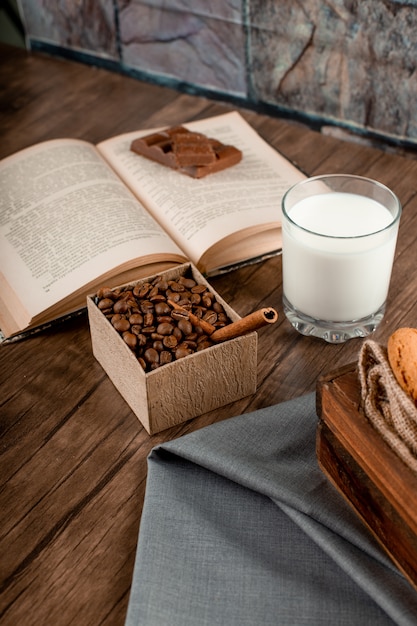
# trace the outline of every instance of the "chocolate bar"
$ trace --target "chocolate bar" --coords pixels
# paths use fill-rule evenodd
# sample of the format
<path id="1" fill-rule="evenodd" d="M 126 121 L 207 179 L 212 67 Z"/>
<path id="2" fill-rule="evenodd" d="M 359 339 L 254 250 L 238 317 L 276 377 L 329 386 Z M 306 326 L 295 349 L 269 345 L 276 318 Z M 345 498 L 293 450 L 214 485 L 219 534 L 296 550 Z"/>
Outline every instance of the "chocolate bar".
<path id="1" fill-rule="evenodd" d="M 136 139 L 131 144 L 131 150 L 140 155 L 195 178 L 201 178 L 209 174 L 220 171 L 238 163 L 242 157 L 242 152 L 233 146 L 223 144 L 219 141 L 207 137 L 203 134 L 193 132 L 181 126 L 177 126 Z"/>
<path id="2" fill-rule="evenodd" d="M 213 149 L 211 141 L 203 135 L 189 132 L 185 133 L 176 133 L 173 137 L 173 151 L 176 156 L 179 167 L 192 166 L 199 166 L 213 164 L 216 160 L 216 154 Z"/>

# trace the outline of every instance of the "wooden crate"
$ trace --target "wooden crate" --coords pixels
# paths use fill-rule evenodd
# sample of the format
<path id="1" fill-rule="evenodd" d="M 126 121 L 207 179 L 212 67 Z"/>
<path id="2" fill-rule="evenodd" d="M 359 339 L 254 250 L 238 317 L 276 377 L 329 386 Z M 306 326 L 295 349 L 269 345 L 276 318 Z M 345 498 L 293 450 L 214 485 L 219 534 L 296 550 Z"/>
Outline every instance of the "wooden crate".
<path id="1" fill-rule="evenodd" d="M 148 433 L 153 434 L 252 394 L 256 391 L 257 355 L 257 332 L 252 332 L 244 336 L 229 340 L 165 365 L 151 372 L 145 373 L 135 356 L 96 305 L 94 301 L 94 295 L 89 295 L 87 302 L 93 353 L 117 389 L 129 405 Z M 175 280 L 190 271 L 197 282 L 209 284 L 191 263 L 187 263 L 159 274 L 165 278 Z M 223 306 L 232 322 L 241 319 L 239 315 L 209 286 L 210 290 Z M 136 284 L 151 280 L 156 276 L 152 276 L 132 284 Z"/>
<path id="2" fill-rule="evenodd" d="M 360 385 L 355 365 L 350 365 L 320 380 L 317 387 L 317 412 L 319 419 L 317 434 L 317 456 L 320 467 L 365 523 L 412 585 L 417 589 L 417 477 L 391 449 L 367 420 L 361 409 Z"/>

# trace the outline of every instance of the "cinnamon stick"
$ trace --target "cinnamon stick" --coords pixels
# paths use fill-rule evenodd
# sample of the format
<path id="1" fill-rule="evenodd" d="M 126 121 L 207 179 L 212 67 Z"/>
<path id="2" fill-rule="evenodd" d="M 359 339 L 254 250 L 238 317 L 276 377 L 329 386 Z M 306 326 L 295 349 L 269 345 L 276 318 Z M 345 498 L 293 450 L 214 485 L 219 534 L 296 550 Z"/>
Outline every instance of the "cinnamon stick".
<path id="1" fill-rule="evenodd" d="M 275 309 L 270 307 L 260 309 L 238 320 L 217 329 L 211 324 L 200 318 L 171 300 L 168 300 L 168 304 L 177 310 L 182 312 L 186 315 L 193 325 L 200 325 L 206 334 L 209 335 L 211 340 L 217 343 L 235 338 L 252 332 L 266 325 L 272 324 L 276 322 L 278 318 L 278 314 Z"/>
<path id="2" fill-rule="evenodd" d="M 248 333 L 256 330 L 266 325 L 275 323 L 278 318 L 278 314 L 272 307 L 260 309 L 239 320 L 238 320 L 216 330 L 210 335 L 210 339 L 215 342 L 225 341 Z"/>

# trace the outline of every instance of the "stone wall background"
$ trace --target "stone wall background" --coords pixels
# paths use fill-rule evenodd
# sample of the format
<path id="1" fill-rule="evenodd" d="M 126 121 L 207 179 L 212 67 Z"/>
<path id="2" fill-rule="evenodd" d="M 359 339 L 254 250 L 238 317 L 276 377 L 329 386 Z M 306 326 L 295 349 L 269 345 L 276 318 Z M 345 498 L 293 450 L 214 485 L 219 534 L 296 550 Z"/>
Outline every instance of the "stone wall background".
<path id="1" fill-rule="evenodd" d="M 27 36 L 27 46 L 65 56 L 71 56 L 88 63 L 108 66 L 138 77 L 192 92 L 235 100 L 252 108 L 267 108 L 269 112 L 297 117 L 317 126 L 328 125 L 401 144 L 417 146 L 417 0 L 241 0 L 140 0 L 18 0 Z"/>

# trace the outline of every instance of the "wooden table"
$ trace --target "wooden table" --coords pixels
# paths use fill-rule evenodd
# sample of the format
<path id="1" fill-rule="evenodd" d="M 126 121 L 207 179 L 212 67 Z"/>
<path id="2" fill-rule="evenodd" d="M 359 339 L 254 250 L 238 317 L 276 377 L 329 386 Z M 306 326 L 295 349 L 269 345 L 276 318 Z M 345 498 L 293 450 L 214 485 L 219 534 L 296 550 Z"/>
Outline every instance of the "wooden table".
<path id="1" fill-rule="evenodd" d="M 88 324 L 85 316 L 22 342 L 0 346 L 0 424 L 1 428 L 0 509 L 0 618 L 2 626 L 41 624 L 122 625 L 125 619 L 146 480 L 146 458 L 153 446 L 207 425 L 314 391 L 319 376 L 356 359 L 362 341 L 358 340 L 335 346 L 298 335 L 286 320 L 281 307 L 281 259 L 277 257 L 212 280 L 213 286 L 241 316 L 263 306 L 275 306 L 281 315 L 277 325 L 259 331 L 258 384 L 257 394 L 150 438 L 92 355 Z M 97 142 L 120 132 L 180 123 L 221 113 L 233 108 L 226 104 L 183 94 L 89 66 L 30 53 L 11 47 L 1 47 L 1 126 L 0 159 L 40 140 L 66 136 Z M 417 162 L 356 143 L 348 143 L 311 131 L 303 126 L 241 109 L 243 115 L 264 138 L 310 175 L 335 171 L 374 177 L 392 188 L 402 200 L 404 208 L 386 316 L 373 338 L 384 343 L 395 327 L 416 326 Z"/>

